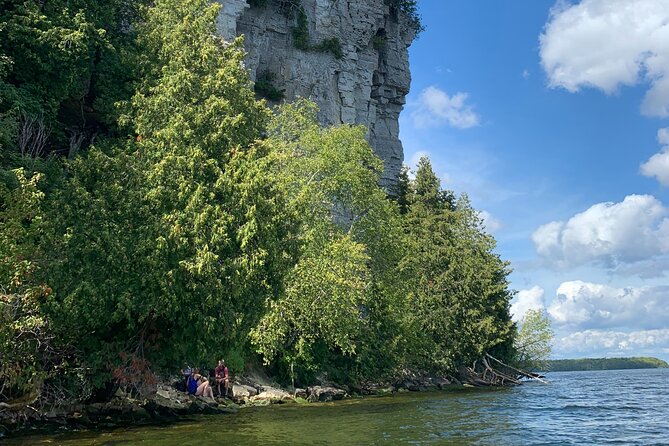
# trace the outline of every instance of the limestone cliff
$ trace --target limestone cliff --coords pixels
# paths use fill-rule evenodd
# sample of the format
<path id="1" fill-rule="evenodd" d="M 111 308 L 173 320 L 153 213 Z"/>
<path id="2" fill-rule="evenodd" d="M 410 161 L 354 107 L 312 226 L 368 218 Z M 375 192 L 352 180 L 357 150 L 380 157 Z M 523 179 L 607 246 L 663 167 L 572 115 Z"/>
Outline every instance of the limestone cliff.
<path id="1" fill-rule="evenodd" d="M 415 37 L 415 29 L 409 18 L 389 7 L 384 0 L 270 0 L 263 2 L 263 6 L 250 6 L 247 0 L 219 0 L 223 6 L 218 25 L 220 33 L 228 40 L 243 33 L 248 54 L 246 64 L 254 80 L 263 73 L 271 73 L 276 87 L 284 92 L 287 101 L 302 96 L 314 100 L 320 108 L 320 120 L 325 125 L 345 123 L 363 124 L 369 128 L 369 140 L 376 153 L 383 159 L 385 167 L 381 185 L 392 186 L 403 161 L 403 149 L 399 137 L 399 115 L 405 103 L 411 80 L 408 61 L 408 48 Z M 298 49 L 293 30 L 300 25 L 298 14 L 285 8 L 299 6 L 303 21 L 301 25 L 313 47 L 324 41 L 334 43 L 341 52 L 312 49 Z"/>

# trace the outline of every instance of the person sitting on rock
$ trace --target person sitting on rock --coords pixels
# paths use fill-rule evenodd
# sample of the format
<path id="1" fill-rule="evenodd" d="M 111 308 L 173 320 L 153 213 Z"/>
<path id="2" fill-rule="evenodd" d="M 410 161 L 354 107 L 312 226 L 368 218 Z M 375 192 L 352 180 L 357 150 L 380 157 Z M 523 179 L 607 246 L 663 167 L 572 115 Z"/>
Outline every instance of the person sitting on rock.
<path id="1" fill-rule="evenodd" d="M 189 394 L 194 395 L 196 394 L 199 385 L 198 380 L 195 375 L 199 369 L 194 368 L 192 369 L 188 368 L 189 373 L 186 382 L 186 390 Z M 185 375 L 185 369 L 184 372 Z"/>
<path id="2" fill-rule="evenodd" d="M 183 377 L 183 381 L 180 381 L 176 387 L 178 390 L 188 392 L 188 385 L 189 377 L 191 376 L 192 372 L 192 367 L 185 365 L 183 369 L 182 368 L 181 373 Z"/>
<path id="3" fill-rule="evenodd" d="M 195 369 L 195 373 L 193 375 L 197 383 L 197 387 L 194 396 L 201 396 L 210 398 L 214 400 L 213 390 L 209 383 L 208 378 L 200 374 L 198 369 Z"/>
<path id="4" fill-rule="evenodd" d="M 225 393 L 225 397 L 228 397 L 229 381 L 228 369 L 225 364 L 225 361 L 222 359 L 218 361 L 218 365 L 215 369 L 215 381 L 218 387 L 218 391 L 219 397 L 221 394 L 221 383 L 225 384 L 224 385 Z"/>

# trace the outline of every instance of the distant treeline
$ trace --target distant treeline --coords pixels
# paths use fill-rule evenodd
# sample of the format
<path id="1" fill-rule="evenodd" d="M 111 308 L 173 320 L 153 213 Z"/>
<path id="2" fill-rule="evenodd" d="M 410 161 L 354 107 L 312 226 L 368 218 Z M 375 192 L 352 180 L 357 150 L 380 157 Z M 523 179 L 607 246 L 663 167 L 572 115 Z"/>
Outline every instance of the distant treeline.
<path id="1" fill-rule="evenodd" d="M 548 361 L 548 370 L 553 372 L 574 371 L 609 370 L 630 369 L 665 368 L 669 368 L 669 364 L 662 360 L 650 357 L 634 357 L 632 358 L 593 358 L 575 359 L 553 360 Z"/>

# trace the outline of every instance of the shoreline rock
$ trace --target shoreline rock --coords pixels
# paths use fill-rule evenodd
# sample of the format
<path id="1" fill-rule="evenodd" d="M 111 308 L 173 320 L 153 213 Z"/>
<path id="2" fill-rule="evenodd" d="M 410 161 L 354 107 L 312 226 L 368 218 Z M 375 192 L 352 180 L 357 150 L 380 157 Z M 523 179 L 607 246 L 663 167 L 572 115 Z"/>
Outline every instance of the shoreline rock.
<path id="1" fill-rule="evenodd" d="M 41 432 L 51 432 L 55 429 L 67 429 L 96 428 L 108 429 L 131 426 L 168 424 L 188 420 L 190 416 L 202 414 L 221 414 L 236 413 L 240 408 L 291 403 L 328 403 L 355 396 L 380 396 L 404 392 L 416 392 L 439 391 L 463 387 L 457 380 L 428 375 L 409 375 L 391 382 L 367 383 L 352 389 L 329 382 L 325 382 L 302 389 L 284 388 L 266 378 L 263 385 L 248 377 L 241 377 L 230 385 L 230 399 L 217 397 L 214 402 L 207 398 L 193 396 L 178 390 L 167 384 L 159 384 L 155 392 L 141 400 L 119 390 L 109 402 L 73 405 L 47 408 L 40 411 L 31 407 L 15 411 L 0 411 L 0 439 L 5 435 L 20 435 L 30 429 L 30 433 Z"/>

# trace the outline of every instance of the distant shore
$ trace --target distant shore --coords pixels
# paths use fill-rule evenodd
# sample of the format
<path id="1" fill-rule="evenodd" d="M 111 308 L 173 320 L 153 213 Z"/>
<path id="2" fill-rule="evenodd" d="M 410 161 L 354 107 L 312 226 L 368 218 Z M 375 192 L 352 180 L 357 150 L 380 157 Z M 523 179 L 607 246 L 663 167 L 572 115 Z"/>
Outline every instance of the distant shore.
<path id="1" fill-rule="evenodd" d="M 550 360 L 547 365 L 547 371 L 554 372 L 579 371 L 613 370 L 634 369 L 669 368 L 669 364 L 665 361 L 651 357 L 631 357 L 627 358 L 592 358 L 572 359 Z"/>

